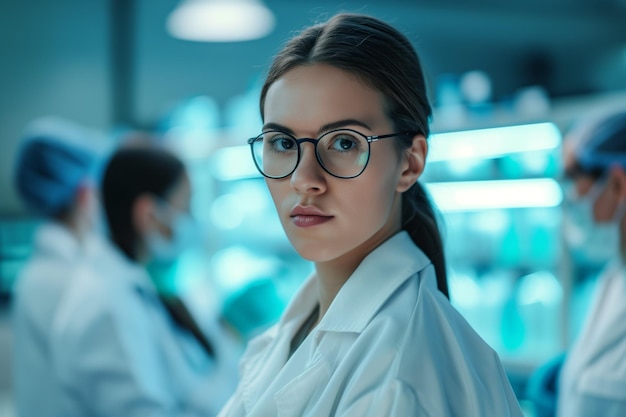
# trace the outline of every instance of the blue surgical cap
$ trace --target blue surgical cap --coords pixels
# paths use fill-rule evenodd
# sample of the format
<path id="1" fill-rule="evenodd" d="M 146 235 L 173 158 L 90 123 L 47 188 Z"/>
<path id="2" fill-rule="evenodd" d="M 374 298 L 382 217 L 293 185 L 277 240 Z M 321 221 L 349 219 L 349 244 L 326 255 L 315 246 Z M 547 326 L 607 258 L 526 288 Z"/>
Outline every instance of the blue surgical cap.
<path id="1" fill-rule="evenodd" d="M 596 171 L 605 172 L 613 166 L 618 165 L 626 169 L 626 111 L 612 113 L 598 118 L 579 129 L 575 152 L 577 162 L 581 169 L 585 171 L 592 172 Z"/>
<path id="2" fill-rule="evenodd" d="M 91 140 L 86 130 L 65 121 L 48 118 L 35 124 L 24 136 L 18 150 L 15 168 L 15 185 L 18 193 L 27 207 L 39 214 L 49 217 L 54 216 L 71 207 L 74 201 L 79 186 L 90 179 L 94 179 L 96 172 L 98 158 L 96 152 L 86 144 L 80 144 Z"/>

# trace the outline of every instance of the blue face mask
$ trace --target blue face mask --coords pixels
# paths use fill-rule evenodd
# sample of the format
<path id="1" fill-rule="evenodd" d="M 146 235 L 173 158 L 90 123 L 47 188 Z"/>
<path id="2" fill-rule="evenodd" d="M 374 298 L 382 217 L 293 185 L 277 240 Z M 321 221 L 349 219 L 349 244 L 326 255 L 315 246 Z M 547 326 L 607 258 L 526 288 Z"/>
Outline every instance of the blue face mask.
<path id="1" fill-rule="evenodd" d="M 163 263 L 171 263 L 177 260 L 184 251 L 200 245 L 201 241 L 201 237 L 199 227 L 191 215 L 179 211 L 171 207 L 167 206 L 167 211 L 169 211 L 169 221 L 166 220 L 164 215 L 159 215 L 159 220 L 165 224 L 169 224 L 172 234 L 170 238 L 163 236 L 158 230 L 153 230 L 148 233 L 146 237 L 146 244 L 151 258 L 155 261 Z"/>
<path id="2" fill-rule="evenodd" d="M 594 184 L 591 190 L 584 197 L 574 197 L 568 206 L 564 216 L 564 230 L 566 243 L 573 256 L 575 262 L 579 262 L 595 264 L 603 264 L 617 257 L 620 251 L 620 229 L 619 222 L 623 218 L 626 207 L 623 203 L 616 211 L 616 215 L 611 221 L 599 223 L 594 221 L 593 207 L 602 190 L 602 184 Z"/>

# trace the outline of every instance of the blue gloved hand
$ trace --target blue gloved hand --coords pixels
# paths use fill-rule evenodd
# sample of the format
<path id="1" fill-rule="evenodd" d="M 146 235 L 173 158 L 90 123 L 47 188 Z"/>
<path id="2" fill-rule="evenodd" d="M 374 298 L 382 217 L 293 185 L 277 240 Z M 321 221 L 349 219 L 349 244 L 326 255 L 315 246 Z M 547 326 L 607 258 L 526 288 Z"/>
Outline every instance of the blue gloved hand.
<path id="1" fill-rule="evenodd" d="M 537 368 L 530 376 L 526 388 L 526 398 L 533 403 L 536 417 L 555 417 L 558 395 L 559 379 L 560 371 L 565 360 L 566 354 L 562 353 Z"/>

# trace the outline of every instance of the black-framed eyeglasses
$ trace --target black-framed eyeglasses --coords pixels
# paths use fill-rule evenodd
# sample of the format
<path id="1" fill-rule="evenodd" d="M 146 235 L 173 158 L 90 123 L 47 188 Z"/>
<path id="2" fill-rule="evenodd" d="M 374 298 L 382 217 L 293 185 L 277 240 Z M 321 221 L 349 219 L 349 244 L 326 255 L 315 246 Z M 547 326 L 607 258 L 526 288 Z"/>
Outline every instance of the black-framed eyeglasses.
<path id="1" fill-rule="evenodd" d="M 268 130 L 253 138 L 248 139 L 255 165 L 263 176 L 274 179 L 284 178 L 292 174 L 299 164 L 301 157 L 301 143 L 309 142 L 314 145 L 317 160 L 322 168 L 331 175 L 338 178 L 348 179 L 357 177 L 364 171 L 370 159 L 371 143 L 383 139 L 401 136 L 412 136 L 409 132 L 367 136 L 355 130 L 349 129 L 336 129 L 324 133 L 318 138 L 297 138 L 290 134 L 276 130 Z"/>

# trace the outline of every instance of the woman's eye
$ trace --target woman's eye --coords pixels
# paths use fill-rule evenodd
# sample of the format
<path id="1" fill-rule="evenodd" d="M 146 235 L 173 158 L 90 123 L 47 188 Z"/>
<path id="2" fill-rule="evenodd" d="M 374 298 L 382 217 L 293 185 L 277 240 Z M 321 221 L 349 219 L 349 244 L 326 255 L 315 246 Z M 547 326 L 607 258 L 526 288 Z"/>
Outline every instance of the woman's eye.
<path id="1" fill-rule="evenodd" d="M 333 138 L 331 145 L 331 149 L 337 151 L 341 152 L 345 152 L 358 149 L 359 145 L 359 141 L 355 138 L 351 136 L 347 135 L 342 135 L 344 136 L 340 136 Z"/>
<path id="2" fill-rule="evenodd" d="M 278 152 L 284 152 L 291 151 L 296 149 L 296 143 L 292 138 L 284 136 L 275 136 L 268 139 L 269 144 L 272 149 Z"/>

